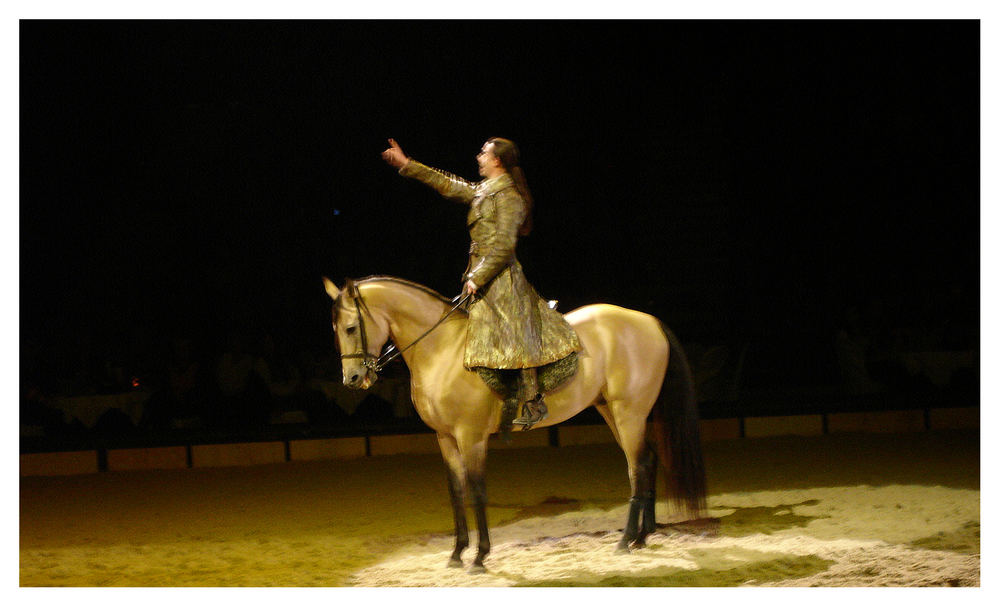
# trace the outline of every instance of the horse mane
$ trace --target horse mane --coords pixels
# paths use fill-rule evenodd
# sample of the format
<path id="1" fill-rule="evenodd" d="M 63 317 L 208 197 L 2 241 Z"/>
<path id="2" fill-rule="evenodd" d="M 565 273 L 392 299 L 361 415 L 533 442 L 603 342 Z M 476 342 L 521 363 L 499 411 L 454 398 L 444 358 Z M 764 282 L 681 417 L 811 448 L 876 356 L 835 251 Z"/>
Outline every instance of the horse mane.
<path id="1" fill-rule="evenodd" d="M 412 281 L 396 277 L 384 275 L 375 275 L 351 281 L 349 278 L 347 282 L 352 282 L 357 285 L 373 282 L 389 282 L 398 284 L 415 289 L 433 297 L 446 304 L 450 305 L 454 303 L 453 299 L 442 295 L 438 292 L 428 287 Z"/>

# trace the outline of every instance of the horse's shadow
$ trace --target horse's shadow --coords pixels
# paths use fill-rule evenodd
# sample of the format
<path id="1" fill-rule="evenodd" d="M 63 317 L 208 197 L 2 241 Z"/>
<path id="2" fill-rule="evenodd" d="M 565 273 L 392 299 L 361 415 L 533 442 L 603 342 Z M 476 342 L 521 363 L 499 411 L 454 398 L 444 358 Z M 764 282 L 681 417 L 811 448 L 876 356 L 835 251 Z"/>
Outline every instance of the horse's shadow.
<path id="1" fill-rule="evenodd" d="M 773 506 L 740 507 L 721 505 L 713 505 L 713 509 L 730 510 L 734 512 L 718 518 L 718 534 L 730 537 L 743 537 L 760 533 L 769 534 L 787 529 L 805 527 L 813 520 L 829 517 L 825 516 L 806 516 L 794 513 L 793 508 L 800 506 L 814 506 L 819 504 L 819 500 L 807 500 L 799 503 Z"/>
<path id="2" fill-rule="evenodd" d="M 553 496 L 549 496 L 537 504 L 529 505 L 518 504 L 514 505 L 494 504 L 489 505 L 498 508 L 516 508 L 517 510 L 511 517 L 504 516 L 502 524 L 509 524 L 533 518 L 550 517 L 557 516 L 569 512 L 579 511 L 585 503 L 579 499 Z M 587 502 L 591 505 L 601 505 L 591 502 Z M 616 507 L 619 502 L 615 502 Z"/>
<path id="3" fill-rule="evenodd" d="M 719 518 L 707 518 L 655 524 L 659 533 L 715 537 L 719 536 L 743 537 L 759 533 L 770 534 L 787 529 L 805 527 L 813 520 L 827 517 L 798 515 L 793 509 L 800 506 L 816 506 L 819 500 L 807 500 L 799 503 L 770 506 L 740 507 L 714 504 L 713 509 L 733 511 Z M 589 507 L 595 506 L 606 509 L 617 507 L 617 502 L 609 501 L 606 505 L 590 500 L 586 502 L 573 498 L 550 496 L 536 504 L 507 506 L 498 504 L 493 506 L 503 508 L 518 508 L 514 514 L 503 519 L 504 525 L 532 518 L 557 516 L 569 512 L 579 511 L 585 504 Z"/>
<path id="4" fill-rule="evenodd" d="M 584 507 L 596 507 L 605 510 L 609 510 L 619 507 L 620 503 L 616 500 L 587 500 L 586 502 L 573 498 L 550 496 L 538 503 L 529 506 L 517 505 L 490 504 L 497 508 L 518 508 L 514 514 L 503 518 L 502 524 L 506 525 L 533 518 L 554 517 L 565 513 L 579 511 Z M 705 537 L 713 537 L 719 535 L 720 523 L 719 519 L 713 518 L 701 518 L 668 523 L 656 523 L 657 530 L 677 534 L 694 535 Z M 584 535 L 602 536 L 606 531 L 595 531 Z M 623 528 L 617 528 L 617 532 L 622 532 Z"/>

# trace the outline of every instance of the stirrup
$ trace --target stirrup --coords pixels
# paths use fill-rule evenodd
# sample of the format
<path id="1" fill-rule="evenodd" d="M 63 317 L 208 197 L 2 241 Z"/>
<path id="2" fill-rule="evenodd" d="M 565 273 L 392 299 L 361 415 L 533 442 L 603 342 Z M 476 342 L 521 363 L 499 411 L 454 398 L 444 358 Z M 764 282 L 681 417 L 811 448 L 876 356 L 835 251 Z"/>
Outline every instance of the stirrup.
<path id="1" fill-rule="evenodd" d="M 512 421 L 512 424 L 524 426 L 524 431 L 528 430 L 534 425 L 546 418 L 547 414 L 547 407 L 541 397 L 525 402 L 522 408 L 522 415 Z"/>

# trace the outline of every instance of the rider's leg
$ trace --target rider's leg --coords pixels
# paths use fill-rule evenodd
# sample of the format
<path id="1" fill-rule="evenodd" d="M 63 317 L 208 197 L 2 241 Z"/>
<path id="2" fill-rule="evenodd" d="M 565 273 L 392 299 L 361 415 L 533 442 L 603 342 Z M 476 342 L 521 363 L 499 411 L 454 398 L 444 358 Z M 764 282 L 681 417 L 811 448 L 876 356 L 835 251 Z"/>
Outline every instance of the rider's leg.
<path id="1" fill-rule="evenodd" d="M 514 420 L 514 424 L 525 426 L 526 430 L 544 419 L 547 415 L 547 408 L 539 391 L 537 375 L 537 368 L 521 369 L 521 383 L 519 399 L 523 406 L 521 417 Z"/>

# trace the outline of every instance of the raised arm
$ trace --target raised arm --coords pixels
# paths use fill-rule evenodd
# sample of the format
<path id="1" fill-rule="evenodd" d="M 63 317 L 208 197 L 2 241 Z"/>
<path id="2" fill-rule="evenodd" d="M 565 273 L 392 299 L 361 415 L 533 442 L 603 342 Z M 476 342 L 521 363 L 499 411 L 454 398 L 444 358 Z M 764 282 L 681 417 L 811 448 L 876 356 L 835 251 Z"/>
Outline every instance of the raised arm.
<path id="1" fill-rule="evenodd" d="M 389 164 L 398 169 L 400 175 L 416 179 L 431 187 L 444 197 L 468 204 L 475 198 L 475 184 L 450 173 L 429 167 L 406 156 L 396 141 L 390 137 L 389 141 L 390 147 L 382 153 L 382 158 Z"/>

